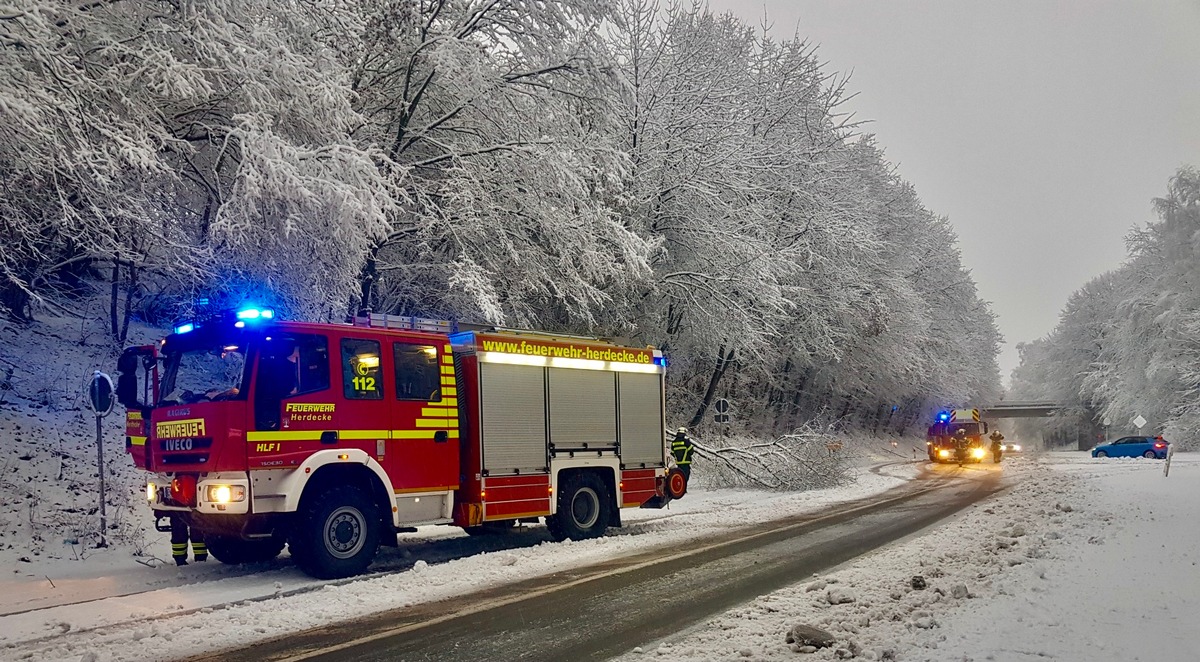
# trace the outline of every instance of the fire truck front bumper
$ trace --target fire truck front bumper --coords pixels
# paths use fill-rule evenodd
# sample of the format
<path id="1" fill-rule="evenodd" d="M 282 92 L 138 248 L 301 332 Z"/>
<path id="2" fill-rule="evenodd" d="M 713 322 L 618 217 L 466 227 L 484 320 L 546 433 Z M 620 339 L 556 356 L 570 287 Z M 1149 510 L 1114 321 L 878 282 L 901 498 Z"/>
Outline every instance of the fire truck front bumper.
<path id="1" fill-rule="evenodd" d="M 250 483 L 247 475 L 243 473 L 214 473 L 204 475 L 195 482 L 195 494 L 187 494 L 187 501 L 195 503 L 195 507 L 191 507 L 175 499 L 171 492 L 172 479 L 165 476 L 155 476 L 146 485 L 146 495 L 149 506 L 156 511 L 192 511 L 206 514 L 221 515 L 246 515 L 250 509 Z"/>

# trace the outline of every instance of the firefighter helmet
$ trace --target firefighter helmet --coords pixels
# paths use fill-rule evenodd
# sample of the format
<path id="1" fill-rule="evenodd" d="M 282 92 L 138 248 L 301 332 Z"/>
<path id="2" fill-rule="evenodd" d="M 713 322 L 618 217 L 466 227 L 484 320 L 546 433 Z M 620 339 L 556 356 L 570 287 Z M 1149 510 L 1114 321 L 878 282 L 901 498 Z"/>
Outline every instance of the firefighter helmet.
<path id="1" fill-rule="evenodd" d="M 686 434 L 687 432 L 687 428 L 682 426 L 678 428 L 676 432 L 679 434 Z"/>

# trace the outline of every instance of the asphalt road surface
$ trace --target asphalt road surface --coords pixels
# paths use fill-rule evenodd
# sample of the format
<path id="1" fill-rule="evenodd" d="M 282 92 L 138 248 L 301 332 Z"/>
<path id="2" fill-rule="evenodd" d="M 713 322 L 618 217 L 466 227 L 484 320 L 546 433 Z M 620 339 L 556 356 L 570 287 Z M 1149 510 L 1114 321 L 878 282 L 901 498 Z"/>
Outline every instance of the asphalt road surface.
<path id="1" fill-rule="evenodd" d="M 1002 489 L 999 466 L 986 465 L 934 466 L 917 480 L 882 495 L 838 506 L 835 512 L 784 519 L 697 543 L 690 549 L 659 550 L 444 601 L 375 615 L 368 620 L 327 627 L 202 659 L 241 660 L 399 661 L 526 660 L 530 661 L 603 660 L 664 638 L 732 607 L 806 578 L 922 529 Z"/>

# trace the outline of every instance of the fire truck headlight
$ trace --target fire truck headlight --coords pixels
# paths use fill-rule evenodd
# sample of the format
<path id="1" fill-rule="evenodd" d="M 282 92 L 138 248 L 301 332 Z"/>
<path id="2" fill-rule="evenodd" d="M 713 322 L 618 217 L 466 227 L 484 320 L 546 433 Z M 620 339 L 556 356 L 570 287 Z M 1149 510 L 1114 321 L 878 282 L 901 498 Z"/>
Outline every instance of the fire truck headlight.
<path id="1" fill-rule="evenodd" d="M 157 488 L 156 484 L 152 482 L 148 482 L 146 486 L 146 497 L 148 502 L 152 503 L 156 500 L 157 492 Z"/>
<path id="2" fill-rule="evenodd" d="M 207 501 L 220 504 L 226 504 L 234 502 L 242 502 L 245 498 L 245 486 L 215 485 L 208 485 L 206 491 Z"/>
<path id="3" fill-rule="evenodd" d="M 938 452 L 938 456 L 941 458 L 949 458 L 951 454 L 948 449 L 940 449 Z"/>
<path id="4" fill-rule="evenodd" d="M 973 449 L 972 453 L 975 459 L 980 459 L 984 458 L 986 454 L 985 449 L 981 448 L 982 447 L 978 447 Z"/>
<path id="5" fill-rule="evenodd" d="M 1018 444 L 1014 444 L 1010 447 L 1012 451 L 1020 451 L 1022 447 Z"/>

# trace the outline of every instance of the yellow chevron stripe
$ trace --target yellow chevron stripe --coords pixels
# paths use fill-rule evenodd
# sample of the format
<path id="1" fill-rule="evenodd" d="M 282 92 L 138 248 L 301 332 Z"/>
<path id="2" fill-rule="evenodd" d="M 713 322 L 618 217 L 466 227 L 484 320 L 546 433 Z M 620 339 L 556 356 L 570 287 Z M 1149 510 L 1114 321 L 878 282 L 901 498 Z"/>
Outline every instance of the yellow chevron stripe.
<path id="1" fill-rule="evenodd" d="M 454 375 L 454 369 L 452 365 L 448 366 L 444 365 L 440 367 L 442 375 Z"/>
<path id="2" fill-rule="evenodd" d="M 422 408 L 420 416 L 425 417 L 457 417 L 457 413 L 455 409 L 438 407 L 439 408 L 434 408 Z"/>
<path id="3" fill-rule="evenodd" d="M 455 380 L 453 376 L 441 376 L 441 384 L 444 386 L 455 386 Z"/>
<path id="4" fill-rule="evenodd" d="M 454 397 L 457 395 L 457 391 L 456 387 L 450 386 L 442 386 L 441 391 L 443 397 Z"/>
<path id="5" fill-rule="evenodd" d="M 144 446 L 148 438 L 144 436 L 130 436 L 131 445 L 136 446 Z"/>
<path id="6" fill-rule="evenodd" d="M 458 428 L 458 423 L 457 419 L 417 419 L 415 423 L 417 428 L 439 428 L 448 429 Z"/>

